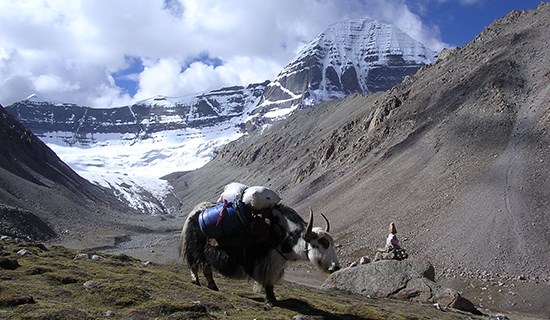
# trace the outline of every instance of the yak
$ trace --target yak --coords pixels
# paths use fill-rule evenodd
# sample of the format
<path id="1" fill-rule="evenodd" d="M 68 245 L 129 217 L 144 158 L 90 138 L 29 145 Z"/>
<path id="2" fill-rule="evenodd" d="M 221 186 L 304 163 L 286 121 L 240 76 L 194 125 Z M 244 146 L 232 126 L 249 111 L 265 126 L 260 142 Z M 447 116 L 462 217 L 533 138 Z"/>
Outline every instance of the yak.
<path id="1" fill-rule="evenodd" d="M 196 206 L 188 216 L 182 230 L 179 247 L 180 257 L 184 258 L 191 270 L 192 283 L 200 286 L 198 271 L 202 269 L 208 289 L 219 290 L 213 278 L 213 270 L 229 278 L 252 278 L 265 292 L 265 309 L 272 308 L 276 301 L 273 286 L 283 278 L 285 268 L 289 262 L 302 260 L 309 261 L 323 272 L 331 273 L 340 269 L 340 265 L 335 252 L 334 241 L 329 232 L 330 224 L 327 218 L 321 213 L 327 225 L 325 230 L 318 227 L 313 227 L 313 212 L 310 208 L 309 224 L 305 222 L 294 209 L 279 203 L 272 208 L 268 219 L 257 221 L 261 235 L 247 236 L 240 241 L 223 243 L 212 242 L 201 230 L 198 219 L 201 212 L 217 204 L 209 202 L 205 202 Z"/>

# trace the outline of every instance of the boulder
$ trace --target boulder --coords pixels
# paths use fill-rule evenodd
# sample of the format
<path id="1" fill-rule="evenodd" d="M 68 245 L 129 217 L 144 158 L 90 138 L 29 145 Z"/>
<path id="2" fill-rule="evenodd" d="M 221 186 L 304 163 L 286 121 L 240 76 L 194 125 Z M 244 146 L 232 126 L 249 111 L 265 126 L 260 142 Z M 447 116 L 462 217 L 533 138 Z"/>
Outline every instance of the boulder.
<path id="1" fill-rule="evenodd" d="M 396 260 L 383 260 L 340 270 L 330 275 L 322 285 L 322 289 L 338 289 L 374 298 L 387 298 L 403 300 L 414 302 L 439 304 L 439 306 L 457 309 L 479 315 L 481 314 L 470 301 L 462 297 L 456 290 L 442 287 L 434 281 L 435 271 L 431 263 L 426 260 L 413 260 L 409 259 L 400 261 Z"/>

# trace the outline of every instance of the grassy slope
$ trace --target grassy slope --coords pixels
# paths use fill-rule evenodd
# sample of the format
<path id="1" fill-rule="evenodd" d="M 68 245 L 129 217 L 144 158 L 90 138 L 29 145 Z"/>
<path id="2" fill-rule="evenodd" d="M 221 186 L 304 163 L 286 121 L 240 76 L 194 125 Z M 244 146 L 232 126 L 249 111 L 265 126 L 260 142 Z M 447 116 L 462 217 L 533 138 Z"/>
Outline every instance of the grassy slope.
<path id="1" fill-rule="evenodd" d="M 187 319 L 191 318 L 210 319 L 289 319 L 298 314 L 308 315 L 313 319 L 470 319 L 475 317 L 455 312 L 442 312 L 431 306 L 394 301 L 369 299 L 340 292 L 327 292 L 284 282 L 275 288 L 280 304 L 271 310 L 263 310 L 263 295 L 252 291 L 252 283 L 248 281 L 236 281 L 217 277 L 220 293 L 192 285 L 188 269 L 182 265 L 163 265 L 145 264 L 141 261 L 125 255 L 104 255 L 102 260 L 74 259 L 80 252 L 57 246 L 47 248 L 41 244 L 31 243 L 22 244 L 9 241 L 0 241 L 0 260 L 17 260 L 20 266 L 16 269 L 0 268 L 0 319 L 96 319 L 100 318 L 119 319 Z M 21 249 L 25 249 L 31 253 L 21 257 L 15 253 Z"/>

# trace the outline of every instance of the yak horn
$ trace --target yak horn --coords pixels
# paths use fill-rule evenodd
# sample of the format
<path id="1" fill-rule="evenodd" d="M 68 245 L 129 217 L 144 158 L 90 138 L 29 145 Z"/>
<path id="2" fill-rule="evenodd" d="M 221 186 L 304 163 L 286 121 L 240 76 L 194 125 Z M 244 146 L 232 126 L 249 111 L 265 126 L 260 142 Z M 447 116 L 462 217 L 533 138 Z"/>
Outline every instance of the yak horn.
<path id="1" fill-rule="evenodd" d="M 330 231 L 330 223 L 326 216 L 322 213 L 321 214 L 324 219 L 325 219 L 326 223 L 326 230 L 325 230 L 328 234 Z"/>
<path id="2" fill-rule="evenodd" d="M 309 220 L 304 237 L 305 240 L 309 242 L 311 240 L 315 238 L 315 234 L 312 232 L 313 224 L 313 212 L 310 206 L 310 216 Z"/>

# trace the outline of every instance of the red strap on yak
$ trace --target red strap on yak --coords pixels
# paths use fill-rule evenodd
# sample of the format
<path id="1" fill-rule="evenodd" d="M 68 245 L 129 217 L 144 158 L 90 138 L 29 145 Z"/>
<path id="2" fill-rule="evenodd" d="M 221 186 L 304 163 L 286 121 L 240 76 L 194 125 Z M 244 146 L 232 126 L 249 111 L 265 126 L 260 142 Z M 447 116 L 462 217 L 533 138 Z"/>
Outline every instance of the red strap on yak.
<path id="1" fill-rule="evenodd" d="M 224 212 L 225 212 L 228 205 L 227 199 L 226 201 L 224 198 L 224 203 L 222 209 L 221 209 L 216 223 L 216 227 L 218 227 L 221 222 L 222 217 L 223 219 Z"/>

